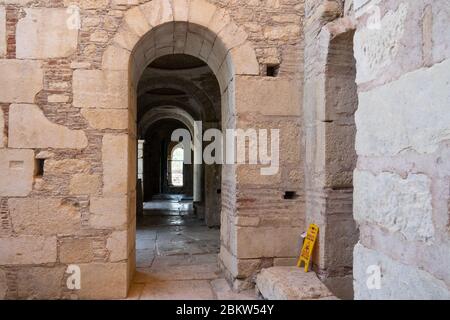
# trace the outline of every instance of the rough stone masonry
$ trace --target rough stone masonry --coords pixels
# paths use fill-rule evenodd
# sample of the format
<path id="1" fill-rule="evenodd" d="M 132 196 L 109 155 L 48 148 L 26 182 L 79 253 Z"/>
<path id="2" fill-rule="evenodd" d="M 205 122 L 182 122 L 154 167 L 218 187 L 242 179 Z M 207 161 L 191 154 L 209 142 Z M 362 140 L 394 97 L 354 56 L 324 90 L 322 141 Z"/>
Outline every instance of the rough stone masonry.
<path id="1" fill-rule="evenodd" d="M 313 270 L 333 294 L 341 298 L 370 299 L 450 299 L 450 112 L 450 37 L 447 31 L 450 20 L 450 6 L 447 0 L 250 0 L 0 0 L 0 299 L 125 298 L 135 270 L 136 178 L 140 78 L 149 64 L 161 57 L 179 54 L 194 56 L 210 66 L 220 89 L 220 128 L 280 128 L 280 170 L 276 176 L 259 176 L 260 165 L 228 165 L 222 166 L 220 218 L 221 231 L 220 267 L 235 291 L 253 288 L 257 274 L 266 267 L 295 265 L 301 234 L 313 222 L 321 228 L 313 262 Z M 66 269 L 71 265 L 79 266 L 83 277 L 81 290 L 68 289 Z M 376 266 L 382 271 L 381 288 L 372 291 L 367 285 L 368 267 Z M 211 84 L 205 83 L 193 92 L 207 91 Z M 167 106 L 166 100 L 153 107 Z"/>

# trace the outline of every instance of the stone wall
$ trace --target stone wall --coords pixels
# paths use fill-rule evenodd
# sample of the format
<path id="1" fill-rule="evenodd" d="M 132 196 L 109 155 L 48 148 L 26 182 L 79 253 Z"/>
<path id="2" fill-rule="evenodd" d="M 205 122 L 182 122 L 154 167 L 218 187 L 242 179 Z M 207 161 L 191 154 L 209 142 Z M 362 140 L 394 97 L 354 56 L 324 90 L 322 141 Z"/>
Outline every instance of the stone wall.
<path id="1" fill-rule="evenodd" d="M 353 39 L 356 26 L 352 18 L 344 14 L 344 1 L 308 1 L 306 7 L 304 30 L 305 34 L 305 63 L 304 102 L 305 158 L 306 213 L 307 223 L 316 223 L 319 227 L 319 235 L 313 263 L 314 270 L 333 292 L 339 298 L 352 298 L 352 250 L 358 239 L 358 235 L 352 215 L 353 185 L 353 171 L 356 165 L 355 142 L 355 127 L 354 114 L 358 105 L 356 82 L 355 84 L 356 68 L 353 56 Z"/>
<path id="2" fill-rule="evenodd" d="M 355 14 L 358 24 L 355 40 L 355 55 L 357 62 L 357 77 L 359 104 L 356 116 L 356 148 L 358 155 L 358 164 L 355 174 L 354 216 L 360 228 L 360 241 L 354 251 L 355 299 L 450 299 L 450 242 L 449 225 L 450 147 L 449 143 L 450 119 L 449 107 L 450 95 L 450 38 L 446 32 L 450 17 L 450 7 L 448 1 L 401 1 L 383 0 L 379 1 L 354 1 Z M 382 274 L 380 290 L 367 288 L 368 269 L 371 265 L 380 266 Z M 368 9 L 371 4 L 375 5 L 375 11 Z M 376 19 L 375 13 L 379 12 L 380 19 Z"/>
<path id="3" fill-rule="evenodd" d="M 233 76 L 234 82 L 222 94 L 222 101 L 228 101 L 231 122 L 244 126 L 271 128 L 281 128 L 281 140 L 282 168 L 277 176 L 251 179 L 254 169 L 235 167 L 225 172 L 222 193 L 224 197 L 222 240 L 222 261 L 230 280 L 235 281 L 236 287 L 248 287 L 255 272 L 265 265 L 292 263 L 297 253 L 298 235 L 304 230 L 301 139 L 302 133 L 302 114 L 300 110 L 302 69 L 302 36 L 303 2 L 287 0 L 245 1 L 212 1 L 216 8 L 196 0 L 109 1 L 9 0 L 0 2 L 0 166 L 2 178 L 0 182 L 0 298 L 114 298 L 126 296 L 129 282 L 134 270 L 135 204 L 136 112 L 135 107 L 137 85 L 127 78 L 141 70 L 129 67 L 131 51 L 142 35 L 165 20 L 180 16 L 189 8 L 198 8 L 189 17 L 191 22 L 207 24 L 202 19 L 215 12 L 214 23 L 223 22 L 221 36 L 228 47 L 224 58 L 234 57 L 234 69 L 221 72 Z M 82 287 L 79 291 L 67 289 L 67 268 L 71 263 L 81 267 Z M 280 65 L 278 77 L 265 77 L 266 67 Z M 76 11 L 66 9 L 73 1 L 80 9 L 81 26 L 78 30 Z M 292 201 L 283 199 L 284 191 L 297 191 L 298 197 Z M 197 48 L 194 40 L 183 46 L 187 53 Z"/>

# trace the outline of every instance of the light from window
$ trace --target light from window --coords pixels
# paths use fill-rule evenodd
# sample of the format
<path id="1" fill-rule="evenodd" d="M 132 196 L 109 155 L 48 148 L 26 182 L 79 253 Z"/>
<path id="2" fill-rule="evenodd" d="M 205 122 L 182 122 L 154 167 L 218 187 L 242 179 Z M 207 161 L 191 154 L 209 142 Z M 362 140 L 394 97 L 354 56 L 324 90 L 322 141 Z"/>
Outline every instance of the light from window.
<path id="1" fill-rule="evenodd" d="M 184 151 L 183 147 L 179 145 L 179 146 L 174 147 L 172 151 L 170 163 L 171 169 L 171 184 L 176 187 L 182 187 L 183 185 L 183 178 L 184 156 Z"/>

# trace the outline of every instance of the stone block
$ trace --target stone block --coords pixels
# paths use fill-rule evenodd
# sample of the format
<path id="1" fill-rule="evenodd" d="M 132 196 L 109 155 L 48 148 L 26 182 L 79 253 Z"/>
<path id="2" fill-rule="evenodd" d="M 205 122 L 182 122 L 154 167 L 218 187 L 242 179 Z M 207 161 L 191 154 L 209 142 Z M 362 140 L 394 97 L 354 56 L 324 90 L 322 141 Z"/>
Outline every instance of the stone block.
<path id="1" fill-rule="evenodd" d="M 289 41 L 290 38 L 297 38 L 301 37 L 300 31 L 300 27 L 294 24 L 289 24 L 291 25 L 279 26 L 268 26 L 264 27 L 264 30 L 263 30 L 265 38 L 270 41 Z"/>
<path id="2" fill-rule="evenodd" d="M 56 237 L 32 236 L 20 236 L 16 237 L 0 237 L 0 246 L 3 250 L 0 250 L 0 260 L 2 265 L 12 265 L 35 264 L 55 263 L 57 256 L 57 241 Z"/>
<path id="3" fill-rule="evenodd" d="M 0 149 L 0 196 L 27 196 L 32 190 L 34 171 L 35 170 L 34 153 L 32 150 L 22 150 Z"/>
<path id="4" fill-rule="evenodd" d="M 101 180 L 99 175 L 76 174 L 71 177 L 69 189 L 71 194 L 76 195 L 86 194 L 90 195 L 94 195 L 98 193 L 100 189 L 101 185 Z"/>
<path id="5" fill-rule="evenodd" d="M 102 146 L 103 179 L 103 193 L 107 195 L 124 195 L 127 193 L 128 175 L 128 135 L 117 135 L 107 134 L 103 137 Z"/>
<path id="6" fill-rule="evenodd" d="M 259 75 L 260 70 L 259 69 L 259 64 L 256 57 L 255 51 L 249 42 L 245 42 L 245 43 L 241 45 L 230 50 L 229 54 L 231 57 L 235 72 L 235 74 L 240 75 Z"/>
<path id="7" fill-rule="evenodd" d="M 51 299 L 60 299 L 64 284 L 63 278 L 64 278 L 65 269 L 62 265 L 57 267 L 28 267 L 19 269 L 17 273 L 17 291 L 19 299 L 42 299 L 46 300 Z"/>
<path id="8" fill-rule="evenodd" d="M 122 197 L 112 198 L 91 198 L 90 205 L 90 209 L 91 215 L 89 219 L 91 227 L 100 229 L 109 228 L 122 228 L 126 227 L 127 219 L 127 200 L 126 195 Z"/>
<path id="9" fill-rule="evenodd" d="M 198 35 L 190 32 L 188 32 L 184 49 L 184 53 L 190 55 L 194 56 L 198 56 L 202 47 L 204 41 L 201 36 Z"/>
<path id="10" fill-rule="evenodd" d="M 380 226 L 391 232 L 399 232 L 410 241 L 418 241 L 431 242 L 434 240 L 435 230 L 433 223 L 433 215 L 431 185 L 431 179 L 422 174 L 411 174 L 405 179 L 395 174 L 386 172 L 375 175 L 369 172 L 356 170 L 354 177 L 354 217 L 356 221 L 361 223 L 366 222 L 375 224 Z"/>
<path id="11" fill-rule="evenodd" d="M 215 6 L 204 0 L 191 0 L 189 4 L 189 23 L 196 24 L 200 26 L 208 26 L 216 10 Z"/>
<path id="12" fill-rule="evenodd" d="M 86 263 L 90 262 L 94 259 L 94 255 L 93 240 L 88 238 L 64 238 L 60 240 L 59 251 L 59 262 L 66 264 L 71 264 Z"/>
<path id="13" fill-rule="evenodd" d="M 247 279 L 251 278 L 264 266 L 264 262 L 260 259 L 238 259 L 231 254 L 231 258 L 228 262 L 227 268 L 229 267 L 232 275 L 236 278 L 241 279 Z M 272 265 L 270 265 L 270 260 L 266 260 L 269 264 L 267 267 Z"/>
<path id="14" fill-rule="evenodd" d="M 132 283 L 127 297 L 126 300 L 135 300 L 133 301 L 139 300 L 143 289 L 145 285 L 143 284 L 138 284 Z"/>
<path id="15" fill-rule="evenodd" d="M 65 203 L 59 199 L 10 198 L 8 202 L 12 224 L 15 232 L 21 235 L 65 235 L 77 233 L 81 228 L 81 214 L 75 206 L 69 203 Z"/>
<path id="16" fill-rule="evenodd" d="M 3 148 L 6 144 L 6 137 L 4 133 L 4 128 L 5 122 L 3 110 L 0 107 L 0 148 Z"/>
<path id="17" fill-rule="evenodd" d="M 23 6 L 33 1 L 31 0 L 3 0 L 2 3 L 9 4 L 23 5 Z"/>
<path id="18" fill-rule="evenodd" d="M 372 4 L 378 4 L 380 0 L 371 1 L 363 0 L 351 0 L 350 3 L 353 3 L 354 11 L 361 11 L 367 4 L 368 6 L 370 1 L 371 3 Z"/>
<path id="19" fill-rule="evenodd" d="M 41 68 L 41 61 L 24 60 L 4 59 L 0 61 L 0 73 L 3 75 L 9 75 L 0 77 L 0 86 L 3 90 L 0 90 L 0 102 L 11 103 L 33 103 L 36 95 L 39 91 L 43 89 L 43 71 Z"/>
<path id="20" fill-rule="evenodd" d="M 64 8 L 25 8 L 25 17 L 19 20 L 17 24 L 16 35 L 16 57 L 22 59 L 41 59 L 67 57 L 76 52 L 78 41 L 78 30 L 76 26 L 70 24 L 73 19 L 70 12 Z"/>
<path id="21" fill-rule="evenodd" d="M 90 126 L 96 129 L 127 129 L 128 125 L 128 110 L 124 109 L 123 110 L 109 109 L 98 110 L 96 109 L 82 109 L 81 113 L 88 121 Z"/>
<path id="22" fill-rule="evenodd" d="M 176 22 L 179 21 L 183 22 L 188 21 L 189 11 L 189 0 L 171 0 L 171 5 L 172 5 L 174 21 Z"/>
<path id="23" fill-rule="evenodd" d="M 301 105 L 300 86 L 291 80 L 279 78 L 273 79 L 258 77 L 242 77 L 238 76 L 236 79 L 236 111 L 238 114 L 249 113 L 259 113 L 265 115 L 273 115 L 280 116 L 284 115 L 293 116 L 301 116 Z"/>
<path id="24" fill-rule="evenodd" d="M 145 285 L 141 294 L 140 299 L 147 300 L 211 300 L 214 298 L 211 286 L 208 281 L 202 280 L 192 280 L 188 281 L 155 281 L 152 283 Z"/>
<path id="25" fill-rule="evenodd" d="M 131 53 L 127 50 L 114 45 L 110 45 L 104 52 L 102 58 L 102 70 L 124 71 L 128 71 Z M 126 79 L 124 77 L 124 83 L 127 84 Z"/>
<path id="26" fill-rule="evenodd" d="M 236 179 L 237 183 L 241 186 L 249 185 L 258 186 L 270 186 L 277 185 L 281 183 L 281 172 L 279 169 L 275 174 L 267 175 L 261 175 L 261 169 L 270 167 L 267 165 L 254 165 L 244 164 L 238 166 L 236 172 Z M 278 169 L 273 168 L 274 171 Z"/>
<path id="27" fill-rule="evenodd" d="M 352 181 L 353 171 L 356 166 L 357 158 L 354 142 L 355 143 L 356 126 L 347 124 L 340 125 L 335 122 L 328 123 L 324 122 L 319 126 L 323 126 L 325 133 L 325 171 L 326 169 L 325 183 L 327 187 L 335 187 L 339 188 L 352 186 Z"/>
<path id="28" fill-rule="evenodd" d="M 120 27 L 114 37 L 113 42 L 122 48 L 132 51 L 140 39 L 140 36 L 139 36 L 130 28 L 125 24 Z"/>
<path id="29" fill-rule="evenodd" d="M 334 295 L 340 299 L 347 300 L 353 300 L 354 296 L 353 285 L 353 273 L 345 275 L 328 276 L 327 278 L 322 279 L 322 281 L 326 286 Z"/>
<path id="30" fill-rule="evenodd" d="M 244 216 L 240 215 L 235 218 L 235 223 L 237 226 L 250 227 L 257 227 L 260 223 L 260 218 L 258 217 L 248 216 Z"/>
<path id="31" fill-rule="evenodd" d="M 208 26 L 208 28 L 211 32 L 215 34 L 219 34 L 222 29 L 227 25 L 230 23 L 231 19 L 226 9 L 221 8 L 217 8 Z"/>
<path id="32" fill-rule="evenodd" d="M 258 300 L 257 294 L 256 294 L 255 290 L 244 290 L 240 292 L 234 292 L 230 286 L 226 279 L 222 278 L 211 281 L 211 285 L 216 296 L 218 300 Z"/>
<path id="33" fill-rule="evenodd" d="M 85 133 L 81 130 L 72 130 L 62 125 L 56 124 L 47 119 L 42 111 L 37 105 L 29 104 L 14 104 L 10 106 L 9 119 L 9 124 L 8 145 L 12 148 L 57 148 L 80 149 L 87 147 L 88 142 Z"/>
<path id="34" fill-rule="evenodd" d="M 369 91 L 360 93 L 358 110 L 355 117 L 357 129 L 356 138 L 356 148 L 358 155 L 369 156 L 392 156 L 400 154 L 406 151 L 415 151 L 423 154 L 434 153 L 438 148 L 440 143 L 450 138 L 450 114 L 448 110 L 448 102 L 450 98 L 450 59 L 429 68 L 418 70 L 407 74 L 395 81 Z"/>
<path id="35" fill-rule="evenodd" d="M 432 8 L 433 13 L 432 36 L 432 42 L 433 46 L 432 53 L 434 62 L 439 62 L 445 59 L 450 59 L 450 38 L 447 33 L 442 31 L 447 29 L 448 23 L 450 19 L 450 7 L 448 6 L 448 2 L 444 1 L 433 1 Z"/>
<path id="36" fill-rule="evenodd" d="M 292 267 L 297 265 L 298 259 L 299 258 L 296 257 L 292 258 L 274 258 L 273 265 L 275 266 Z"/>
<path id="37" fill-rule="evenodd" d="M 208 41 L 204 41 L 202 45 L 202 47 L 199 54 L 202 60 L 207 60 L 211 52 L 212 48 L 212 43 Z M 184 41 L 182 38 L 181 41 Z"/>
<path id="38" fill-rule="evenodd" d="M 44 164 L 44 171 L 53 174 L 75 174 L 79 173 L 79 174 L 83 173 L 87 174 L 90 170 L 90 165 L 87 161 L 83 160 L 73 159 L 65 159 L 61 160 L 47 159 Z"/>
<path id="39" fill-rule="evenodd" d="M 303 269 L 296 267 L 273 267 L 268 269 L 263 269 L 258 275 L 256 279 L 256 284 L 257 288 L 263 297 L 268 300 L 310 300 L 333 299 L 333 295 L 323 283 L 319 279 L 314 272 L 305 273 Z"/>
<path id="40" fill-rule="evenodd" d="M 70 98 L 68 95 L 56 94 L 53 94 L 49 95 L 47 100 L 48 100 L 49 103 L 68 103 L 68 102 Z"/>
<path id="41" fill-rule="evenodd" d="M 139 4 L 139 0 L 113 0 L 112 3 L 114 5 L 137 5 Z"/>
<path id="42" fill-rule="evenodd" d="M 412 265 L 404 264 L 392 259 L 386 255 L 358 244 L 354 250 L 354 269 L 353 267 L 355 298 L 357 300 L 450 300 L 450 291 L 448 287 L 444 282 L 427 272 Z M 367 285 L 371 273 L 367 274 L 370 267 L 378 267 L 381 271 L 380 290 L 370 290 Z"/>
<path id="43" fill-rule="evenodd" d="M 76 108 L 115 109 L 128 109 L 127 78 L 126 73 L 118 71 L 86 70 L 75 70 L 73 74 L 73 103 Z M 92 122 L 98 126 L 106 126 L 98 123 L 98 114 L 94 114 L 90 114 Z M 97 119 L 92 119 L 93 117 Z"/>
<path id="44" fill-rule="evenodd" d="M 225 25 L 218 34 L 218 39 L 215 43 L 221 46 L 226 50 L 229 50 L 242 44 L 246 41 L 248 36 L 246 32 L 232 21 L 231 21 Z M 216 51 L 213 49 L 214 53 Z"/>
<path id="45" fill-rule="evenodd" d="M 80 299 L 115 299 L 126 298 L 128 289 L 128 278 L 127 263 L 93 263 L 89 264 L 80 264 L 81 278 L 81 289 L 76 293 Z"/>
<path id="46" fill-rule="evenodd" d="M 109 0 L 64 0 L 64 5 L 65 7 L 69 7 L 71 5 L 75 5 L 83 9 L 99 9 L 103 7 L 105 7 L 109 4 Z M 131 2 L 133 0 L 126 0 Z M 113 1 L 116 2 L 117 0 Z"/>

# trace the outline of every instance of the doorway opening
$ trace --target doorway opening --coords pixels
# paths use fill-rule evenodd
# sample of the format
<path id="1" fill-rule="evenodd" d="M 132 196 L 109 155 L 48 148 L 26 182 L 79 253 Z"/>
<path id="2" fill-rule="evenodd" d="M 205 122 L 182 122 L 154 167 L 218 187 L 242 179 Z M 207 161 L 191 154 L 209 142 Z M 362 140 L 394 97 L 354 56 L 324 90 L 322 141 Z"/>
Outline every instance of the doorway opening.
<path id="1" fill-rule="evenodd" d="M 335 295 L 343 299 L 353 299 L 353 249 L 359 238 L 359 233 L 353 215 L 353 172 L 356 167 L 357 157 L 355 149 L 355 138 L 356 134 L 355 115 L 358 104 L 357 88 L 355 80 L 356 76 L 356 64 L 353 52 L 354 29 L 350 29 L 338 34 L 334 34 L 329 43 L 324 75 L 325 83 L 324 87 L 325 93 L 323 126 L 325 134 L 324 180 L 325 206 L 325 220 L 321 232 L 322 232 L 319 264 L 315 268 L 319 276 Z"/>
<path id="2" fill-rule="evenodd" d="M 213 72 L 202 60 L 186 54 L 169 54 L 155 60 L 144 70 L 138 85 L 137 108 L 138 138 L 138 166 L 137 175 L 142 201 L 137 205 L 142 207 L 137 220 L 136 243 L 136 258 L 137 280 L 145 282 L 149 279 L 164 281 L 170 286 L 170 281 L 212 280 L 220 274 L 217 260 L 220 247 L 220 220 L 221 202 L 220 195 L 217 191 L 221 184 L 221 164 L 195 164 L 193 160 L 199 156 L 194 137 L 196 127 L 200 121 L 204 130 L 211 128 L 221 129 L 221 97 L 219 84 Z M 189 150 L 185 150 L 184 138 L 179 140 L 171 135 L 181 129 L 188 132 L 193 145 Z"/>

